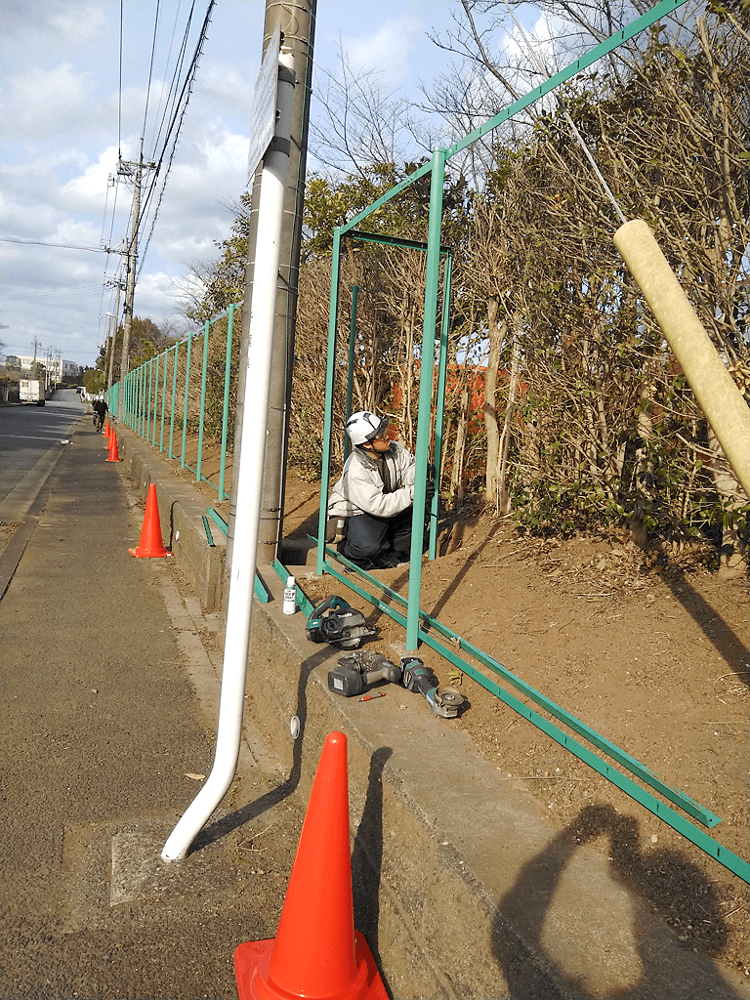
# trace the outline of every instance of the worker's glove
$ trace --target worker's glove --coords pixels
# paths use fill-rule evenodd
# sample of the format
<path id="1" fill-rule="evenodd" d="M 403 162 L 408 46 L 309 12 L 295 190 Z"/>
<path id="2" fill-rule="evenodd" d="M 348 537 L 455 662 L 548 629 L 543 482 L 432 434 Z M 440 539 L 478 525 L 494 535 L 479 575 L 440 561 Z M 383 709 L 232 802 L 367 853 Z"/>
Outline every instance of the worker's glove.
<path id="1" fill-rule="evenodd" d="M 430 506 L 435 495 L 435 485 L 433 481 L 427 480 L 426 484 L 425 499 L 426 506 Z"/>

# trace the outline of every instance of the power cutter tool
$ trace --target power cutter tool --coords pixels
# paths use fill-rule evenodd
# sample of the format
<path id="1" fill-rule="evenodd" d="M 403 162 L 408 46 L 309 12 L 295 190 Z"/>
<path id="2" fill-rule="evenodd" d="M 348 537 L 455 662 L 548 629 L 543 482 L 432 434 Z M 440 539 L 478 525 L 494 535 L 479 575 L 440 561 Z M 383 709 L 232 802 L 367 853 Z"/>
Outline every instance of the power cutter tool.
<path id="1" fill-rule="evenodd" d="M 338 666 L 328 672 L 328 687 L 333 692 L 348 697 L 359 695 L 369 687 L 381 680 L 397 684 L 402 678 L 402 668 L 386 659 L 382 654 L 372 651 L 358 651 L 338 659 Z"/>
<path id="2" fill-rule="evenodd" d="M 458 690 L 452 687 L 440 687 L 434 674 L 423 662 L 419 657 L 401 657 L 402 683 L 407 689 L 422 694 L 428 702 L 434 715 L 443 718 L 452 718 L 456 717 L 465 700 Z"/>
<path id="3" fill-rule="evenodd" d="M 378 630 L 367 626 L 363 614 L 350 606 L 343 598 L 336 595 L 330 595 L 313 610 L 306 623 L 306 635 L 309 640 L 318 643 L 326 642 L 347 649 L 357 649 L 364 638 L 378 634 Z"/>

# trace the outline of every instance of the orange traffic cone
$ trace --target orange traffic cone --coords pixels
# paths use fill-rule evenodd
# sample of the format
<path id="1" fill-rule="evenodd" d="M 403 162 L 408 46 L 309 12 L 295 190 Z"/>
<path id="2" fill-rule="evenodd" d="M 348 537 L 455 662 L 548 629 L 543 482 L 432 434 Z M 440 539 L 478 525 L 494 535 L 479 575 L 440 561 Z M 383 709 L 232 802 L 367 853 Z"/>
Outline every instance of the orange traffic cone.
<path id="1" fill-rule="evenodd" d="M 110 436 L 109 443 L 109 452 L 106 461 L 111 462 L 119 462 L 117 438 L 116 433 L 113 431 Z"/>
<path id="2" fill-rule="evenodd" d="M 104 427 L 103 433 L 106 439 L 105 444 L 105 448 L 109 448 L 111 445 L 111 439 L 113 430 L 109 422 L 105 422 Z"/>
<path id="3" fill-rule="evenodd" d="M 130 554 L 139 557 L 158 557 L 171 556 L 172 553 L 164 548 L 162 541 L 160 522 L 157 499 L 156 486 L 153 482 L 149 487 L 145 514 L 139 544 L 135 549 L 129 549 Z"/>
<path id="4" fill-rule="evenodd" d="M 275 939 L 243 943 L 235 951 L 234 958 L 239 1000 L 389 1000 L 365 937 L 354 929 L 349 827 L 346 736 L 334 731 L 327 737 L 320 759 Z"/>

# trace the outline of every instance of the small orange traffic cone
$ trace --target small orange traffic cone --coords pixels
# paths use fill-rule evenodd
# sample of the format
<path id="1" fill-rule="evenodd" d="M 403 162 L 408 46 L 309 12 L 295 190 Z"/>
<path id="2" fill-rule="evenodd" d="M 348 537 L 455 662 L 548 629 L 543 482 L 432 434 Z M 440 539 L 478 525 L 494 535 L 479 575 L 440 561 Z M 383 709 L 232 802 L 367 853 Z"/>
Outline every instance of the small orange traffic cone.
<path id="1" fill-rule="evenodd" d="M 113 430 L 109 422 L 105 422 L 104 427 L 103 433 L 106 439 L 105 442 L 105 448 L 109 448 L 111 445 L 111 439 Z"/>
<path id="2" fill-rule="evenodd" d="M 139 544 L 135 549 L 129 549 L 130 554 L 137 557 L 157 557 L 172 556 L 170 552 L 163 546 L 161 533 L 160 520 L 157 500 L 156 485 L 151 483 L 148 490 L 145 514 Z"/>
<path id="3" fill-rule="evenodd" d="M 320 759 L 275 939 L 243 943 L 235 951 L 234 960 L 239 1000 L 388 1000 L 388 996 L 364 936 L 354 929 L 349 827 L 346 737 L 340 731 L 328 734 Z"/>
<path id="4" fill-rule="evenodd" d="M 109 449 L 108 456 L 106 460 L 108 462 L 119 462 L 117 438 L 116 433 L 113 431 L 110 436 L 109 443 Z"/>

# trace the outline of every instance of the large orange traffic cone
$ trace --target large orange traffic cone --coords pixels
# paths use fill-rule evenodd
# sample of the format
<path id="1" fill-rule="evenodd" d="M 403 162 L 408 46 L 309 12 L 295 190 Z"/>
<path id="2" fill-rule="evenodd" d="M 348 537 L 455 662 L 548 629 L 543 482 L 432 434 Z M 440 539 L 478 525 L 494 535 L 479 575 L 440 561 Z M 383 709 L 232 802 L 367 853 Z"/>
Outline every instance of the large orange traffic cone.
<path id="1" fill-rule="evenodd" d="M 160 520 L 157 500 L 156 485 L 151 483 L 148 490 L 145 514 L 139 544 L 135 549 L 129 549 L 130 554 L 139 557 L 157 557 L 172 556 L 170 552 L 163 546 L 161 533 Z"/>
<path id="2" fill-rule="evenodd" d="M 106 461 L 111 462 L 119 462 L 117 439 L 116 433 L 113 431 L 110 437 L 109 448 L 109 452 Z"/>
<path id="3" fill-rule="evenodd" d="M 334 731 L 327 737 L 320 759 L 275 939 L 243 943 L 235 950 L 234 961 L 239 1000 L 389 1000 L 365 937 L 354 929 L 349 827 L 346 736 Z"/>

